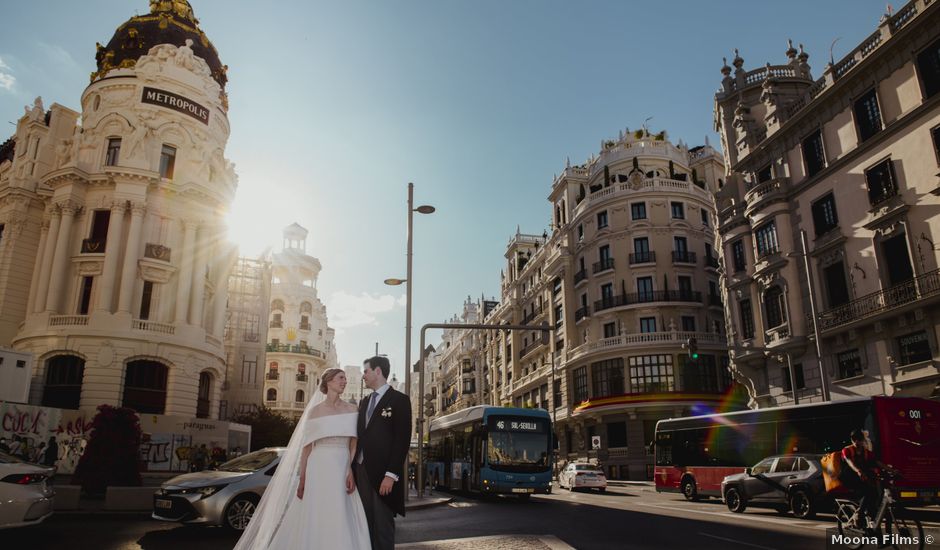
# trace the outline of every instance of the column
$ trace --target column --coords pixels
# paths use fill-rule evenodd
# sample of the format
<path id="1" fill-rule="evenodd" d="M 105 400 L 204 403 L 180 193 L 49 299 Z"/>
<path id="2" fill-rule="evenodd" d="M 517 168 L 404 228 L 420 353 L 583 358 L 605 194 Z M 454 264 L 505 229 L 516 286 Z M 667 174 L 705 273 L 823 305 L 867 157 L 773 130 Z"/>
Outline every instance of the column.
<path id="1" fill-rule="evenodd" d="M 115 281 L 118 269 L 118 261 L 122 246 L 121 239 L 123 235 L 124 217 L 126 210 L 126 201 L 117 201 L 112 205 L 109 226 L 106 238 L 106 244 L 102 275 L 99 284 L 96 310 L 111 312 L 113 303 Z"/>
<path id="2" fill-rule="evenodd" d="M 118 310 L 125 313 L 131 313 L 131 303 L 137 279 L 137 265 L 139 257 L 143 222 L 146 210 L 146 206 L 142 203 L 132 203 L 131 208 L 131 221 L 127 244 L 125 250 L 123 266 L 121 277 Z"/>
<path id="3" fill-rule="evenodd" d="M 39 282 L 45 272 L 42 269 L 42 261 L 45 254 L 45 249 L 49 232 L 50 221 L 44 219 L 41 224 L 41 233 L 39 245 L 37 249 L 30 287 L 30 292 L 27 307 L 27 315 L 35 311 L 36 302 L 36 298 L 38 291 Z"/>
<path id="4" fill-rule="evenodd" d="M 195 258 L 192 281 L 191 298 L 189 304 L 189 315 L 190 323 L 196 326 L 205 326 L 205 292 L 209 247 L 213 244 L 211 236 L 212 230 L 210 226 L 202 226 L 198 232 L 192 255 Z"/>
<path id="5" fill-rule="evenodd" d="M 237 250 L 234 246 L 226 243 L 221 247 L 222 249 L 217 266 L 217 272 L 214 279 L 215 283 L 215 293 L 213 313 L 212 334 L 221 340 L 224 335 L 225 317 L 227 302 L 227 298 L 228 282 L 231 271 L 237 259 Z"/>
<path id="6" fill-rule="evenodd" d="M 177 323 L 187 323 L 187 319 L 193 274 L 193 255 L 197 225 L 194 221 L 183 220 L 184 232 L 184 238 L 181 253 L 181 260 L 178 278 L 175 321 Z"/>
<path id="7" fill-rule="evenodd" d="M 37 290 L 35 296 L 33 312 L 40 312 L 45 310 L 46 301 L 50 278 L 52 261 L 61 221 L 61 213 L 57 208 L 53 207 L 51 214 L 50 226 L 47 232 L 45 243 L 42 253 L 41 266 Z"/>
<path id="8" fill-rule="evenodd" d="M 48 292 L 45 307 L 45 311 L 55 312 L 60 311 L 62 298 L 66 281 L 66 276 L 69 270 L 68 262 L 71 233 L 74 217 L 79 208 L 70 202 L 60 204 L 61 216 L 61 221 L 55 245 L 55 251 L 51 268 Z"/>

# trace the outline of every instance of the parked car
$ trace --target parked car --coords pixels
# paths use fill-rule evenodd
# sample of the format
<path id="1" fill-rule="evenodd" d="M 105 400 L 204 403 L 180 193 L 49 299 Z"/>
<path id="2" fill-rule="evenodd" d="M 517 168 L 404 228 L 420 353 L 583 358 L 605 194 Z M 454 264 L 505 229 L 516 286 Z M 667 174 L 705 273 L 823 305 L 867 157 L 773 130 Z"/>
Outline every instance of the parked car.
<path id="1" fill-rule="evenodd" d="M 52 515 L 55 492 L 50 483 L 50 479 L 54 473 L 54 468 L 29 463 L 8 453 L 0 452 L 0 529 L 38 524 Z"/>
<path id="2" fill-rule="evenodd" d="M 220 525 L 237 532 L 245 529 L 278 465 L 281 456 L 286 448 L 279 447 L 261 449 L 224 463 L 214 470 L 184 474 L 168 480 L 154 494 L 152 519 L 190 524 Z"/>
<path id="3" fill-rule="evenodd" d="M 562 470 L 558 477 L 560 487 L 567 488 L 572 491 L 580 489 L 596 489 L 601 492 L 606 492 L 607 480 L 605 474 L 596 465 L 588 463 L 572 463 Z"/>
<path id="4" fill-rule="evenodd" d="M 721 485 L 723 498 L 729 510 L 741 514 L 750 503 L 763 503 L 776 507 L 782 514 L 791 511 L 797 518 L 810 519 L 814 516 L 826 499 L 820 455 L 808 454 L 789 454 L 769 457 L 762 460 L 742 473 L 726 476 Z"/>

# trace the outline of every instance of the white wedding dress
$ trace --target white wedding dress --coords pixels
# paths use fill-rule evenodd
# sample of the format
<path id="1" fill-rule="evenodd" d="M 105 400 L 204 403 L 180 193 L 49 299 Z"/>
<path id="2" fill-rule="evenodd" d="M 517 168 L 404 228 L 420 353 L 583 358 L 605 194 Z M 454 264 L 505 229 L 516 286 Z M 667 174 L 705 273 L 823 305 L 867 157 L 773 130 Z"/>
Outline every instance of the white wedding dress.
<path id="1" fill-rule="evenodd" d="M 312 442 L 313 446 L 307 462 L 304 495 L 302 500 L 297 497 L 296 488 L 299 481 L 299 465 L 294 467 L 295 471 L 282 472 L 279 464 L 277 475 L 290 475 L 293 479 L 286 509 L 282 509 L 282 517 L 266 512 L 251 519 L 253 524 L 257 520 L 264 525 L 253 526 L 261 529 L 260 537 L 243 537 L 236 548 L 279 550 L 369 550 L 371 546 L 368 524 L 358 491 L 346 492 L 345 480 L 352 460 L 349 453 L 349 437 L 356 437 L 358 412 L 308 418 L 304 424 L 301 449 Z M 265 499 L 269 497 L 266 490 Z"/>

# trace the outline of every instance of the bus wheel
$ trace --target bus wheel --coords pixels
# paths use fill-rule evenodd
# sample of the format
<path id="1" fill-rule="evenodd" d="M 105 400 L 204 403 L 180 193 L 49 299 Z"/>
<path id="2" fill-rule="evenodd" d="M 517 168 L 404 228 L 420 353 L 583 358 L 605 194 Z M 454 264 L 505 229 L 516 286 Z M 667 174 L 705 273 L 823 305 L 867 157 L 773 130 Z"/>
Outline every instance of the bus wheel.
<path id="1" fill-rule="evenodd" d="M 813 519 L 816 514 L 816 508 L 814 503 L 807 490 L 803 489 L 797 489 L 792 494 L 790 498 L 790 507 L 795 517 L 802 519 Z"/>
<path id="2" fill-rule="evenodd" d="M 725 501 L 728 508 L 731 512 L 738 513 L 743 513 L 747 506 L 746 501 L 741 494 L 739 489 L 735 487 L 730 487 L 725 494 Z"/>
<path id="3" fill-rule="evenodd" d="M 693 479 L 687 478 L 682 482 L 681 489 L 683 494 L 687 501 L 695 501 L 699 500 L 697 489 L 696 485 Z"/>

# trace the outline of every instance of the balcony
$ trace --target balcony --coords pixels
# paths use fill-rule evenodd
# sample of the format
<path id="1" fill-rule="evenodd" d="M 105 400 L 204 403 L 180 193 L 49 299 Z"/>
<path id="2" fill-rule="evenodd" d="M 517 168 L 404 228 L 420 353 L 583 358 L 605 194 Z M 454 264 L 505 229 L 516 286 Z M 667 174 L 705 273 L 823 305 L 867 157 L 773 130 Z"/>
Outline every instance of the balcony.
<path id="1" fill-rule="evenodd" d="M 85 254 L 105 253 L 106 241 L 103 239 L 83 239 L 81 247 L 81 253 Z"/>
<path id="2" fill-rule="evenodd" d="M 938 269 L 891 287 L 862 297 L 841 306 L 827 310 L 821 313 L 817 321 L 819 330 L 825 331 L 842 327 L 864 319 L 875 317 L 901 307 L 930 298 L 940 296 L 940 269 Z"/>
<path id="3" fill-rule="evenodd" d="M 155 322 L 146 320 L 134 319 L 132 322 L 132 329 L 141 331 L 152 332 L 169 335 L 175 335 L 175 326 L 172 324 Z"/>
<path id="4" fill-rule="evenodd" d="M 695 264 L 697 261 L 696 253 L 684 250 L 672 251 L 672 260 L 674 264 L 676 263 Z"/>
<path id="5" fill-rule="evenodd" d="M 161 261 L 170 262 L 171 258 L 171 249 L 161 245 L 153 243 L 146 243 L 144 257 L 159 260 Z"/>
<path id="6" fill-rule="evenodd" d="M 522 324 L 527 324 L 531 321 L 540 316 L 544 311 L 544 306 L 537 306 L 534 310 L 530 311 L 526 311 L 523 317 Z"/>
<path id="7" fill-rule="evenodd" d="M 570 350 L 568 360 L 569 362 L 585 355 L 597 352 L 642 347 L 673 347 L 677 349 L 690 338 L 695 337 L 699 346 L 714 346 L 720 348 L 727 345 L 724 335 L 713 333 L 681 331 L 638 333 L 620 335 L 583 344 Z"/>
<path id="8" fill-rule="evenodd" d="M 661 291 L 651 291 L 612 296 L 595 302 L 594 307 L 595 312 L 618 307 L 627 306 L 644 303 L 659 302 L 702 302 L 702 293 L 697 291 L 680 290 L 676 291 L 670 290 L 665 290 Z"/>
<path id="9" fill-rule="evenodd" d="M 264 379 L 269 380 L 274 381 L 279 380 L 279 372 L 275 371 L 271 371 L 267 373 L 266 374 Z"/>
<path id="10" fill-rule="evenodd" d="M 656 259 L 655 251 L 646 251 L 644 252 L 637 252 L 629 254 L 629 261 L 630 265 L 642 264 L 647 263 L 655 263 Z"/>
<path id="11" fill-rule="evenodd" d="M 718 269 L 719 265 L 718 260 L 715 256 L 707 255 L 705 257 L 705 265 L 707 268 Z"/>
<path id="12" fill-rule="evenodd" d="M 720 295 L 714 294 L 708 294 L 708 305 L 713 306 L 719 307 L 723 307 L 723 303 Z"/>
<path id="13" fill-rule="evenodd" d="M 606 258 L 602 260 L 593 264 L 593 273 L 596 274 L 604 271 L 614 269 L 614 258 Z"/>
<path id="14" fill-rule="evenodd" d="M 283 322 L 279 320 L 271 320 L 269 324 L 269 328 L 283 328 Z"/>
<path id="15" fill-rule="evenodd" d="M 776 178 L 759 183 L 752 187 L 745 195 L 744 200 L 746 204 L 745 216 L 750 217 L 757 210 L 763 206 L 777 199 L 785 197 L 789 188 L 789 178 Z"/>
<path id="16" fill-rule="evenodd" d="M 587 274 L 586 270 L 582 269 L 574 274 L 574 284 L 576 285 L 583 281 L 587 279 Z"/>
<path id="17" fill-rule="evenodd" d="M 590 310 L 588 306 L 585 306 L 575 311 L 575 321 L 577 322 L 590 315 Z"/>
<path id="18" fill-rule="evenodd" d="M 49 327 L 62 326 L 86 326 L 88 323 L 88 315 L 52 315 L 49 319 Z"/>
<path id="19" fill-rule="evenodd" d="M 285 353 L 290 353 L 308 355 L 320 358 L 323 358 L 323 353 L 320 351 L 307 346 L 283 344 L 266 344 L 266 352 Z"/>
<path id="20" fill-rule="evenodd" d="M 299 373 L 295 375 L 295 377 L 297 382 L 307 382 L 308 378 L 308 375 L 301 373 Z"/>
<path id="21" fill-rule="evenodd" d="M 524 357 L 537 348 L 545 345 L 539 340 L 530 343 L 522 349 L 520 359 Z"/>

